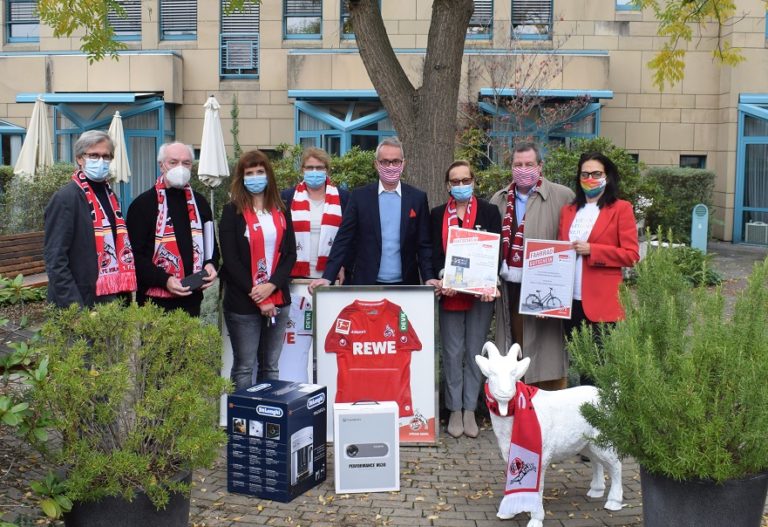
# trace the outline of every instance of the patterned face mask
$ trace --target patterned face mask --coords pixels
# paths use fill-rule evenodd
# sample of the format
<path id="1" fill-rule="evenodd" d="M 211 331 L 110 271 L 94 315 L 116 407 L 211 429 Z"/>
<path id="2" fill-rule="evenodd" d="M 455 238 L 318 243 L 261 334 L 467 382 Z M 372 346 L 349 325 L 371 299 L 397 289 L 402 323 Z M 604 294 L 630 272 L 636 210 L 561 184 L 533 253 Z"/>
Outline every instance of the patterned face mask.
<path id="1" fill-rule="evenodd" d="M 522 166 L 518 167 L 513 167 L 512 174 L 515 185 L 524 192 L 526 192 L 538 182 L 542 171 L 538 165 L 537 166 L 529 167 Z"/>

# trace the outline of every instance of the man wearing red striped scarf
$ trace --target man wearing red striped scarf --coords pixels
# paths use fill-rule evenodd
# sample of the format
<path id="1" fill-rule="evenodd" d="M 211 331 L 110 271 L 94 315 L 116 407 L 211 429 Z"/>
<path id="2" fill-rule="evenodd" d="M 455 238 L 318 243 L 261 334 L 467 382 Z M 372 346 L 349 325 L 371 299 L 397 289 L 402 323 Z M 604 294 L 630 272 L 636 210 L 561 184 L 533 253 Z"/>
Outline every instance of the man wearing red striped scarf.
<path id="1" fill-rule="evenodd" d="M 512 183 L 492 196 L 490 202 L 498 207 L 502 218 L 502 266 L 500 274 L 502 279 L 501 296 L 496 305 L 496 338 L 498 349 L 509 349 L 514 342 L 520 344 L 524 356 L 531 357 L 531 366 L 526 373 L 525 382 L 547 390 L 566 389 L 568 361 L 564 345 L 562 322 L 558 319 L 523 316 L 518 313 L 522 274 L 523 246 L 525 238 L 552 240 L 557 240 L 560 209 L 575 198 L 575 193 L 571 189 L 547 180 L 542 175 L 543 164 L 539 150 L 533 143 L 519 143 L 513 148 L 512 165 Z"/>

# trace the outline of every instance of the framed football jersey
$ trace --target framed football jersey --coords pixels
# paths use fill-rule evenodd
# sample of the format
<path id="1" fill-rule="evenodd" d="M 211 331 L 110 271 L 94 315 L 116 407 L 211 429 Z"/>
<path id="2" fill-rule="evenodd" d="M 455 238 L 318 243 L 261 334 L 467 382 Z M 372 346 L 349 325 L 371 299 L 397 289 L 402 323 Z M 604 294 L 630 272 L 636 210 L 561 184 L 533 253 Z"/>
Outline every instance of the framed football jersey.
<path id="1" fill-rule="evenodd" d="M 433 443 L 437 440 L 436 427 L 437 397 L 435 369 L 435 305 L 434 288 L 427 286 L 362 286 L 322 288 L 316 291 L 314 299 L 317 382 L 327 386 L 329 403 L 353 403 L 363 401 L 393 401 L 398 405 L 399 415 L 398 421 L 400 441 L 404 443 Z M 329 411 L 328 440 L 333 441 L 333 414 Z"/>

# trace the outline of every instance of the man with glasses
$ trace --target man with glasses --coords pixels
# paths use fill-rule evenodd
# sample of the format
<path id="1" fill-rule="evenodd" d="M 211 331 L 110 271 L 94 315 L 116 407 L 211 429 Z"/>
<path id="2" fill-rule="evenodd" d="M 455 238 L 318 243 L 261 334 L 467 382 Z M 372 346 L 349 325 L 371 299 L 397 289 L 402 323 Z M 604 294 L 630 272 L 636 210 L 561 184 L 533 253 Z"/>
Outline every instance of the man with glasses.
<path id="1" fill-rule="evenodd" d="M 70 182 L 54 194 L 45 210 L 45 227 L 44 256 L 48 281 L 47 299 L 58 307 L 67 307 L 72 304 L 84 307 L 117 299 L 130 300 L 130 293 L 136 290 L 136 278 L 133 253 L 117 199 L 108 184 L 109 165 L 114 153 L 114 143 L 105 131 L 84 131 L 73 147 L 77 167 Z"/>
<path id="2" fill-rule="evenodd" d="M 128 229 L 135 252 L 138 283 L 137 300 L 141 306 L 149 300 L 166 310 L 182 309 L 192 316 L 199 316 L 204 290 L 211 286 L 216 277 L 219 257 L 212 226 L 213 216 L 210 206 L 204 196 L 192 190 L 189 184 L 195 151 L 188 145 L 175 142 L 165 144 L 160 147 L 157 159 L 160 171 L 160 176 L 153 187 L 137 197 L 130 206 L 127 219 Z M 182 280 L 190 275 L 203 276 L 201 282 L 193 280 L 191 285 L 182 285 Z"/>
<path id="3" fill-rule="evenodd" d="M 376 148 L 375 166 L 380 180 L 353 191 L 335 240 L 322 278 L 315 279 L 309 286 L 310 293 L 318 286 L 330 285 L 336 278 L 343 265 L 347 275 L 345 283 L 353 285 L 414 285 L 423 282 L 439 289 L 439 281 L 435 279 L 432 268 L 428 202 L 425 192 L 399 181 L 406 164 L 401 143 L 397 138 L 386 138 Z"/>
<path id="4" fill-rule="evenodd" d="M 567 187 L 549 181 L 542 176 L 543 163 L 539 150 L 533 143 L 519 143 L 512 150 L 512 182 L 506 187 L 494 194 L 490 202 L 498 207 L 502 220 L 501 240 L 502 244 L 501 295 L 496 307 L 496 342 L 499 349 L 508 350 L 514 342 L 520 344 L 524 356 L 531 357 L 531 364 L 525 376 L 525 382 L 547 390 L 555 390 L 567 387 L 568 358 L 564 347 L 563 328 L 560 319 L 519 315 L 519 309 L 523 256 L 523 246 L 525 238 L 553 240 L 557 239 L 560 209 L 574 199 L 574 192 Z"/>

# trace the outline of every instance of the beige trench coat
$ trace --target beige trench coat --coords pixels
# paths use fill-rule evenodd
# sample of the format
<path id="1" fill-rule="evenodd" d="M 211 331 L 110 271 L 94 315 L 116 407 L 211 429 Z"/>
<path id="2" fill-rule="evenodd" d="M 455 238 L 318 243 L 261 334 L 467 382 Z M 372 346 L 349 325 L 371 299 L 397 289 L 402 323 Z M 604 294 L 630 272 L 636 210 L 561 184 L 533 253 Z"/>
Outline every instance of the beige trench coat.
<path id="1" fill-rule="evenodd" d="M 526 384 L 563 378 L 567 376 L 568 368 L 568 359 L 564 343 L 562 320 L 552 318 L 540 319 L 533 316 L 525 316 L 523 325 L 524 343 L 523 356 L 532 358 L 525 379 Z M 576 195 L 572 190 L 562 185 L 551 182 L 543 178 L 539 192 L 533 194 L 527 202 L 525 218 L 525 238 L 557 240 L 560 212 L 561 208 L 572 201 Z M 502 294 L 496 303 L 496 345 L 504 354 L 513 344 L 510 323 L 510 303 L 506 284 L 502 283 L 500 289 Z M 506 212 L 508 188 L 504 188 L 493 195 L 490 202 L 498 207 L 502 218 Z"/>

